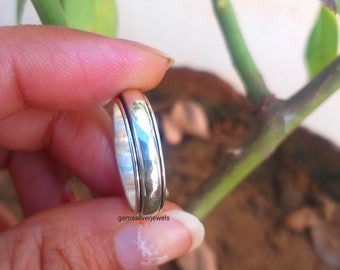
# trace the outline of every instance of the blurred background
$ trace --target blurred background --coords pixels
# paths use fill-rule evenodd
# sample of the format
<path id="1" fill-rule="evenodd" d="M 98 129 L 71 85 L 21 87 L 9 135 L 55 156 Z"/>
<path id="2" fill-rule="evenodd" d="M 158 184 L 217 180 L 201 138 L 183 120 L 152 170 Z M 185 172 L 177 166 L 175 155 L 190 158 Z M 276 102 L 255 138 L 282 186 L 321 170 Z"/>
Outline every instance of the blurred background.
<path id="1" fill-rule="evenodd" d="M 185 66 L 200 70 L 210 71 L 232 84 L 239 92 L 243 92 L 243 87 L 233 68 L 221 34 L 214 15 L 210 0 L 173 0 L 169 1 L 161 0 L 116 0 L 118 8 L 119 19 L 118 38 L 131 39 L 155 47 L 175 59 L 175 66 Z M 246 40 L 253 55 L 270 89 L 279 97 L 285 98 L 291 95 L 306 83 L 307 77 L 304 61 L 304 53 L 306 40 L 317 13 L 320 2 L 316 0 L 238 0 L 233 2 L 241 26 Z M 326 102 L 305 121 L 304 125 L 316 132 L 330 139 L 340 147 L 340 124 L 335 124 L 340 111 L 340 92 L 334 95 Z M 15 25 L 16 0 L 0 0 L 0 25 Z M 30 1 L 27 1 L 23 18 L 23 24 L 38 24 L 39 20 Z"/>

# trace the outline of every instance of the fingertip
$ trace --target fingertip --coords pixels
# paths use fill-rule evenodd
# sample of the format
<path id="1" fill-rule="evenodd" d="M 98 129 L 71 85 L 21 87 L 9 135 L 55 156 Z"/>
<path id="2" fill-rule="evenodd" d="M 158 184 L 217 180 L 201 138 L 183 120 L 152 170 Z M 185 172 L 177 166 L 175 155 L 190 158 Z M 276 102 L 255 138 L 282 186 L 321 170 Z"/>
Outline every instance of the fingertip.
<path id="1" fill-rule="evenodd" d="M 191 236 L 191 243 L 190 247 L 187 252 L 189 252 L 196 249 L 203 241 L 205 233 L 205 230 L 203 225 L 199 220 L 198 218 L 191 214 L 187 212 L 179 210 L 174 209 L 167 212 L 167 215 L 176 220 L 186 227 L 189 232 Z"/>
<path id="2" fill-rule="evenodd" d="M 116 231 L 114 238 L 114 246 L 117 260 L 123 268 L 128 270 L 135 269 L 142 269 L 162 264 L 198 247 L 204 239 L 204 227 L 198 219 L 189 213 L 179 210 L 170 210 L 161 213 L 157 216 L 151 217 L 141 217 L 139 222 L 126 223 Z"/>
<path id="3" fill-rule="evenodd" d="M 22 266 L 29 264 L 32 269 L 40 268 L 43 261 L 43 267 L 54 268 L 64 264 L 70 268 L 75 267 L 87 269 L 121 269 L 143 269 L 162 264 L 181 255 L 199 245 L 203 238 L 204 232 L 202 224 L 190 214 L 179 210 L 178 206 L 167 202 L 164 211 L 157 216 L 147 217 L 143 219 L 123 222 L 122 218 L 136 218 L 123 198 L 103 198 L 99 199 L 67 204 L 42 212 L 27 219 L 17 226 L 0 235 L 0 269 L 7 269 L 13 262 L 20 262 Z"/>

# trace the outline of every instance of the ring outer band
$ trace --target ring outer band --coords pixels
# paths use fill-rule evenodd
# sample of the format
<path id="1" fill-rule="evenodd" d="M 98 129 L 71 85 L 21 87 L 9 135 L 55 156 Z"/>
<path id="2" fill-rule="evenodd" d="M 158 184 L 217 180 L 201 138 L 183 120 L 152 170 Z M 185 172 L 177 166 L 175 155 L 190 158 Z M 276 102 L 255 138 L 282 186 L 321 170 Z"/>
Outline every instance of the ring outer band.
<path id="1" fill-rule="evenodd" d="M 126 197 L 131 208 L 139 215 L 153 215 L 160 211 L 164 205 L 166 190 L 165 171 L 161 143 L 156 120 L 149 102 L 144 94 L 137 90 L 129 90 L 124 92 L 117 98 L 113 101 L 114 132 L 117 133 L 117 126 L 115 121 L 122 121 L 116 118 L 123 118 L 126 139 L 120 146 L 115 133 L 115 142 L 116 156 L 118 167 Z M 119 155 L 121 155 L 119 149 L 125 148 L 129 147 L 130 157 L 128 174 L 126 174 L 124 160 Z M 134 177 L 134 186 L 131 182 Z M 131 197 L 133 192 L 135 200 Z"/>

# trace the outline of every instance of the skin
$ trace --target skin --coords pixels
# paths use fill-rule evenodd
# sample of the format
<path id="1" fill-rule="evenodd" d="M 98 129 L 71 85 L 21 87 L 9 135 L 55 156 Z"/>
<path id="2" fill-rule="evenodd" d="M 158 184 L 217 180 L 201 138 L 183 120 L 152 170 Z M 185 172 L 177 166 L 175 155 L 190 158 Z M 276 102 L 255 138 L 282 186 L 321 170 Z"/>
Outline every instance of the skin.
<path id="1" fill-rule="evenodd" d="M 0 235 L 0 269 L 65 269 L 101 269 L 121 269 L 114 242 L 115 234 L 123 225 L 115 220 L 118 215 L 133 215 L 126 204 L 115 163 L 110 117 L 103 105 L 126 89 L 138 89 L 145 91 L 154 87 L 161 81 L 171 60 L 150 48 L 132 42 L 121 40 L 114 40 L 88 33 L 49 26 L 0 27 L 0 168 L 9 170 L 16 188 L 23 212 L 26 219 L 16 227 L 6 228 Z M 102 198 L 79 203 L 61 204 L 61 200 L 66 181 L 70 174 L 75 175 Z M 174 244 L 188 248 L 179 248 L 177 253 L 172 254 L 169 259 L 179 256 L 190 247 L 190 239 L 183 237 Z M 166 202 L 165 211 L 179 208 L 174 205 Z M 180 226 L 175 222 L 168 222 L 174 226 Z"/>

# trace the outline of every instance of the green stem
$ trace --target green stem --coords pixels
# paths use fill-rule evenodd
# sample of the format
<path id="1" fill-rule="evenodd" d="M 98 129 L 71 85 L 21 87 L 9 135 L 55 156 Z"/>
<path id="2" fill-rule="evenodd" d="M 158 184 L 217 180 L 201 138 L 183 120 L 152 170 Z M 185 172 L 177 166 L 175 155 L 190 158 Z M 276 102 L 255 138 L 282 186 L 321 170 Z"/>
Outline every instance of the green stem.
<path id="1" fill-rule="evenodd" d="M 32 0 L 32 2 L 43 24 L 54 25 L 64 26 L 67 27 L 68 25 L 66 20 L 65 17 L 64 11 L 62 6 L 60 0 Z"/>
<path id="2" fill-rule="evenodd" d="M 286 102 L 286 108 L 284 114 L 285 118 L 287 119 L 286 124 L 286 129 L 290 132 L 300 125 L 303 120 L 314 110 L 334 93 L 340 86 L 340 57 L 338 57 L 330 64 L 316 77 L 307 85 L 297 93 L 288 100 Z"/>
<path id="3" fill-rule="evenodd" d="M 215 208 L 220 201 L 231 191 L 271 153 L 282 140 L 284 134 L 282 125 L 279 122 L 276 127 L 266 127 L 261 131 L 257 135 L 249 146 L 244 148 L 244 152 L 236 159 L 231 163 L 223 162 L 215 172 L 215 173 L 205 180 L 204 185 L 200 186 L 192 196 L 184 207 L 187 211 L 191 212 L 199 218 L 202 219 L 211 211 Z"/>
<path id="4" fill-rule="evenodd" d="M 24 7 L 26 0 L 17 0 L 16 3 L 17 3 L 16 14 L 16 22 L 17 24 L 21 24 L 21 20 L 24 8 Z"/>
<path id="5" fill-rule="evenodd" d="M 231 164 L 222 164 L 216 172 L 212 175 L 205 182 L 191 197 L 185 207 L 185 209 L 191 212 L 201 219 L 205 217 L 216 205 L 254 169 L 264 161 L 286 137 L 299 126 L 305 117 L 307 116 L 340 87 L 340 58 L 338 58 L 326 68 L 314 79 L 294 96 L 287 101 L 283 102 L 278 101 L 274 102 L 268 107 L 268 111 L 263 114 L 264 124 L 262 128 L 249 146 L 245 148 L 243 154 Z"/>
<path id="6" fill-rule="evenodd" d="M 230 0 L 213 0 L 213 4 L 217 18 L 218 18 L 220 26 L 223 32 L 224 37 L 232 58 L 234 64 L 238 72 L 241 77 L 246 89 L 248 97 L 251 101 L 258 105 L 265 97 L 270 95 L 270 94 L 260 73 L 254 62 L 245 42 L 243 37 L 232 6 Z"/>

